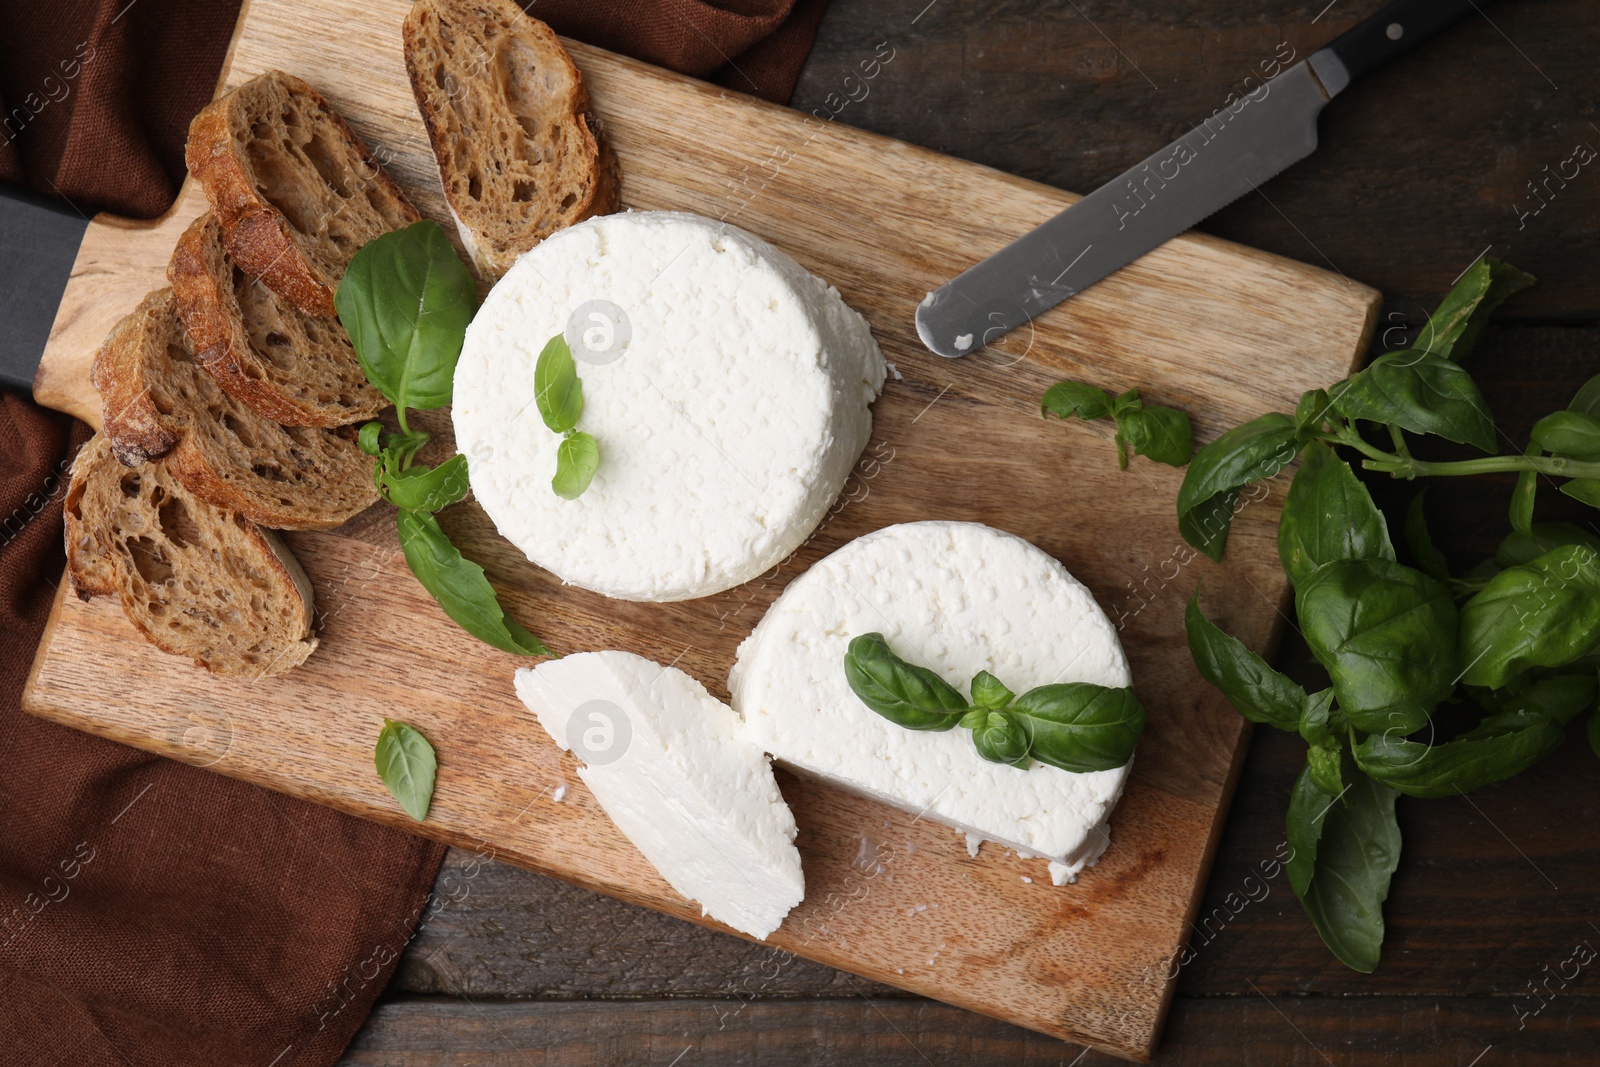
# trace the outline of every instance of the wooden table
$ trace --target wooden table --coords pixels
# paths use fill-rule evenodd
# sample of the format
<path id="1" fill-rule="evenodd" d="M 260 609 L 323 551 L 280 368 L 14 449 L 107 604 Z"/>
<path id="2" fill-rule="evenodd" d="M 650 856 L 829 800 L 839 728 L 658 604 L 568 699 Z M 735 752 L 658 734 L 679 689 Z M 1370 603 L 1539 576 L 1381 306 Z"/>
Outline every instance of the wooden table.
<path id="1" fill-rule="evenodd" d="M 1551 975 L 1581 941 L 1600 949 L 1600 763 L 1578 736 L 1529 775 L 1456 800 L 1401 800 L 1405 851 L 1389 904 L 1385 960 L 1372 977 L 1346 970 L 1321 946 L 1283 876 L 1261 877 L 1283 841 L 1282 816 L 1304 744 L 1266 729 L 1252 743 L 1157 1064 L 1393 1064 L 1464 1067 L 1600 1063 L 1600 964 L 1564 984 Z M 1325 112 L 1320 152 L 1202 227 L 1219 235 L 1331 268 L 1384 290 L 1388 348 L 1400 346 L 1454 279 L 1487 246 L 1543 280 L 1508 306 L 1470 361 L 1502 429 L 1521 442 L 1532 422 L 1600 369 L 1600 162 L 1584 169 L 1541 208 L 1524 184 L 1556 170 L 1580 142 L 1600 149 L 1600 7 L 1591 0 L 1517 0 L 1494 6 L 1431 48 L 1353 88 Z M 384 1000 L 345 1058 L 348 1065 L 530 1064 L 849 1065 L 1108 1064 L 1114 1060 L 499 864 L 456 850 L 440 875 L 438 914 L 422 928 Z M 834 0 L 793 104 L 807 111 L 861 92 L 846 77 L 884 41 L 895 57 L 837 119 L 1083 193 L 1133 164 L 1223 103 L 1285 41 L 1302 57 L 1382 4 L 1376 0 L 1242 6 L 1217 0 L 988 0 Z M 1481 559 L 1503 532 L 1511 481 L 1437 484 L 1429 499 L 1436 536 L 1455 562 Z M 1319 686 L 1303 644 L 1290 628 L 1279 666 Z M 1413 487 L 1373 483 L 1392 515 Z M 1545 501 L 1540 516 L 1587 520 L 1595 514 Z"/>

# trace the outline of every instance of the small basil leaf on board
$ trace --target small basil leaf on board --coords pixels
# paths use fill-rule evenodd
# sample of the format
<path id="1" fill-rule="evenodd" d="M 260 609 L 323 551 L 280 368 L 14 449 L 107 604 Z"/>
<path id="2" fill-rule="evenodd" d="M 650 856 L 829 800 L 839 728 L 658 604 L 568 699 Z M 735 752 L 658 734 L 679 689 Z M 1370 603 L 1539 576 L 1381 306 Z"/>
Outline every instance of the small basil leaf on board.
<path id="1" fill-rule="evenodd" d="M 336 291 L 335 307 L 369 381 L 400 410 L 437 408 L 450 402 L 455 367 L 476 305 L 476 284 L 440 227 L 426 220 L 372 239 L 354 254 Z"/>
<path id="2" fill-rule="evenodd" d="M 552 432 L 563 433 L 575 427 L 583 409 L 582 386 L 576 371 L 576 364 L 564 335 L 558 334 L 549 340 L 542 350 L 535 365 L 534 382 L 536 405 L 545 424 Z"/>
<path id="3" fill-rule="evenodd" d="M 1249 720 L 1292 732 L 1297 730 L 1307 698 L 1302 688 L 1274 669 L 1263 659 L 1207 619 L 1199 608 L 1198 591 L 1189 601 L 1185 616 L 1188 641 L 1192 656 L 1202 676 L 1222 692 L 1241 715 Z"/>
<path id="4" fill-rule="evenodd" d="M 564 499 L 576 499 L 589 487 L 599 464 L 599 453 L 597 441 L 589 434 L 579 431 L 572 431 L 567 434 L 558 445 L 556 472 L 552 479 L 552 487 L 556 494 Z"/>
<path id="5" fill-rule="evenodd" d="M 1561 484 L 1559 488 L 1562 493 L 1591 506 L 1600 507 L 1600 479 L 1572 479 Z"/>
<path id="6" fill-rule="evenodd" d="M 1297 433 L 1304 439 L 1320 431 L 1327 420 L 1332 408 L 1328 392 L 1323 389 L 1314 389 L 1303 394 L 1297 404 L 1294 414 L 1294 422 Z"/>
<path id="7" fill-rule="evenodd" d="M 1530 434 L 1532 445 L 1554 455 L 1585 460 L 1600 459 L 1600 417 L 1586 413 L 1567 410 L 1554 412 L 1540 419 L 1533 427 Z"/>
<path id="8" fill-rule="evenodd" d="M 1314 656 L 1329 673 L 1340 709 L 1350 722 L 1361 730 L 1411 732 L 1422 727 L 1432 709 L 1453 690 L 1458 672 L 1456 657 L 1457 610 L 1444 584 L 1412 568 L 1384 559 L 1337 561 L 1324 565 L 1297 589 L 1296 604 L 1303 634 Z"/>
<path id="9" fill-rule="evenodd" d="M 1513 531 L 1499 545 L 1495 560 L 1500 567 L 1506 568 L 1524 564 L 1556 548 L 1568 545 L 1581 545 L 1600 556 L 1600 538 L 1573 523 L 1559 522 L 1533 523 L 1527 531 Z"/>
<path id="10" fill-rule="evenodd" d="M 1600 374 L 1586 382 L 1576 393 L 1568 406 L 1568 410 L 1591 415 L 1600 415 Z"/>
<path id="11" fill-rule="evenodd" d="M 1039 762 L 1078 773 L 1119 768 L 1130 760 L 1145 723 L 1145 711 L 1130 688 L 1111 688 L 1088 683 L 1067 683 L 1039 686 L 1017 697 L 1010 710 L 1019 716 L 1031 742 L 1029 754 Z"/>
<path id="12" fill-rule="evenodd" d="M 980 671 L 971 681 L 972 703 L 980 708 L 1003 708 L 1011 702 L 1015 696 L 997 677 L 987 671 Z"/>
<path id="13" fill-rule="evenodd" d="M 1450 577 L 1447 562 L 1433 540 L 1426 521 L 1425 504 L 1427 488 L 1416 492 L 1408 506 L 1404 530 L 1408 548 L 1418 568 L 1438 580 L 1445 581 Z"/>
<path id="14" fill-rule="evenodd" d="M 1184 411 L 1156 405 L 1146 405 L 1137 410 L 1117 417 L 1118 425 L 1133 451 L 1154 461 L 1175 467 L 1183 467 L 1189 460 L 1193 451 L 1193 436 L 1190 418 Z"/>
<path id="15" fill-rule="evenodd" d="M 1029 761 L 1030 742 L 1028 734 L 1014 716 L 1004 711 L 990 710 L 984 712 L 983 721 L 973 729 L 973 742 L 980 756 L 988 761 L 1026 768 Z"/>
<path id="16" fill-rule="evenodd" d="M 1471 444 L 1485 451 L 1494 451 L 1495 433 L 1488 406 L 1475 382 L 1463 368 L 1440 355 L 1413 350 L 1385 353 L 1344 383 L 1332 396 L 1333 406 L 1347 418 L 1390 424 L 1418 433 L 1436 435 L 1455 442 Z"/>
<path id="17" fill-rule="evenodd" d="M 968 711 L 969 703 L 956 690 L 930 669 L 909 663 L 892 653 L 882 633 L 869 633 L 855 637 L 848 645 L 844 665 L 847 680 L 852 690 L 868 708 L 892 722 L 908 729 L 941 731 L 953 728 Z"/>
<path id="18" fill-rule="evenodd" d="M 1111 413 L 1111 399 L 1105 391 L 1088 384 L 1072 381 L 1060 381 L 1049 387 L 1044 394 L 1041 403 L 1041 414 L 1066 419 L 1075 415 L 1087 421 L 1105 417 Z"/>
<path id="19" fill-rule="evenodd" d="M 505 615 L 481 566 L 464 558 L 444 533 L 434 516 L 425 512 L 402 510 L 396 512 L 400 544 L 410 569 L 450 618 L 467 631 L 492 646 L 514 654 L 548 656 L 552 653 L 539 639 Z"/>
<path id="20" fill-rule="evenodd" d="M 1518 719 L 1519 728 L 1465 737 L 1432 746 L 1387 735 L 1371 734 L 1352 749 L 1357 766 L 1368 776 L 1400 792 L 1416 797 L 1442 797 L 1467 792 L 1521 773 L 1553 751 L 1562 742 L 1563 732 L 1558 724 L 1541 717 L 1529 716 Z"/>
<path id="21" fill-rule="evenodd" d="M 1588 653 L 1600 640 L 1600 558 L 1589 546 L 1576 544 L 1558 547 L 1524 564 L 1508 568 L 1494 577 L 1461 608 L 1460 644 L 1461 680 L 1466 685 L 1500 688 L 1528 667 L 1560 667 Z"/>
<path id="22" fill-rule="evenodd" d="M 433 468 L 413 467 L 398 471 L 383 464 L 380 480 L 381 491 L 396 508 L 434 512 L 464 499 L 470 489 L 466 456 L 459 454 Z"/>
<path id="23" fill-rule="evenodd" d="M 1342 766 L 1344 759 L 1344 745 L 1338 737 L 1329 736 L 1321 742 L 1309 745 L 1307 752 L 1307 772 L 1313 784 L 1331 798 L 1342 796 L 1345 786 L 1342 775 Z"/>
<path id="24" fill-rule="evenodd" d="M 1189 462 L 1178 496 L 1179 530 L 1187 542 L 1214 560 L 1221 560 L 1238 492 L 1244 486 L 1274 476 L 1296 458 L 1301 446 L 1293 417 L 1279 413 L 1270 413 L 1230 430 L 1198 451 Z"/>
<path id="25" fill-rule="evenodd" d="M 1485 257 L 1471 267 L 1453 287 L 1430 318 L 1415 346 L 1420 350 L 1435 353 L 1450 359 L 1458 359 L 1470 350 L 1493 311 L 1509 296 L 1535 282 L 1533 277 L 1498 259 Z"/>
<path id="26" fill-rule="evenodd" d="M 1313 781 L 1309 768 L 1301 773 L 1292 793 L 1287 818 L 1287 840 L 1292 852 L 1285 866 L 1293 888 L 1325 944 L 1346 966 L 1370 974 L 1378 964 L 1384 932 L 1382 910 L 1401 851 L 1401 837 L 1394 813 L 1397 792 L 1360 774 L 1353 774 L 1340 797 L 1330 797 Z"/>
<path id="27" fill-rule="evenodd" d="M 380 439 L 384 428 L 380 422 L 370 421 L 360 427 L 357 438 L 358 447 L 369 456 L 379 456 L 382 450 Z"/>
<path id="28" fill-rule="evenodd" d="M 437 764 L 434 750 L 422 734 L 406 723 L 386 719 L 375 746 L 374 756 L 377 772 L 388 790 L 410 817 L 419 822 L 426 819 L 435 785 Z"/>
<path id="29" fill-rule="evenodd" d="M 1281 562 L 1292 583 L 1299 585 L 1323 564 L 1338 560 L 1379 558 L 1394 561 L 1395 555 L 1384 517 L 1350 466 L 1322 441 L 1313 441 L 1303 450 L 1301 462 L 1286 497 L 1278 529 L 1278 544 Z"/>

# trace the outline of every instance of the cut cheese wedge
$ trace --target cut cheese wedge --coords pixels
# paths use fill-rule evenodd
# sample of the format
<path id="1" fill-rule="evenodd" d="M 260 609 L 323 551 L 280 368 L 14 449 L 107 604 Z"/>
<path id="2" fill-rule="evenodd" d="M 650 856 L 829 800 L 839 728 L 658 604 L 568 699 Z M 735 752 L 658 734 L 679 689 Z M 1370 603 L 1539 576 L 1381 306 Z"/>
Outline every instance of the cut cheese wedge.
<path id="1" fill-rule="evenodd" d="M 770 935 L 805 894 L 793 816 L 781 796 L 766 755 L 746 737 L 734 710 L 710 696 L 700 683 L 680 670 L 619 650 L 571 655 L 516 672 L 516 691 L 557 744 L 586 762 L 578 774 L 617 826 L 676 891 L 700 904 L 703 914 L 760 940 Z"/>
<path id="2" fill-rule="evenodd" d="M 987 669 L 1017 694 L 1043 684 L 1079 681 L 1121 688 L 1131 683 L 1129 669 L 1115 629 L 1087 589 L 1055 559 L 1019 537 L 976 523 L 920 522 L 887 527 L 849 543 L 792 581 L 740 648 L 730 681 L 732 699 L 755 742 L 781 762 L 955 828 L 972 842 L 991 840 L 1027 857 L 1047 858 L 1056 884 L 1072 879 L 1109 845 L 1108 816 L 1119 797 L 1130 767 L 1078 774 L 1036 763 L 1026 769 L 986 761 L 976 752 L 969 731 L 924 732 L 905 729 L 872 712 L 850 689 L 842 664 L 851 638 L 879 631 L 899 656 L 934 670 L 966 696 L 974 674 Z"/>

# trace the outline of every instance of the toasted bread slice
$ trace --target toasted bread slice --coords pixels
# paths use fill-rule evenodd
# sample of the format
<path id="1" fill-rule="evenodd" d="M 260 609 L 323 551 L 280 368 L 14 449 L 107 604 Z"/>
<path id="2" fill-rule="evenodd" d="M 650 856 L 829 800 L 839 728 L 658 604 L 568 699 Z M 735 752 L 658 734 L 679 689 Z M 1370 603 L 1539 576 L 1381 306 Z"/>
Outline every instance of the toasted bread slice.
<path id="1" fill-rule="evenodd" d="M 319 643 L 312 633 L 313 603 L 311 586 L 299 564 L 277 537 L 234 512 L 212 506 L 188 492 L 161 460 L 131 469 L 117 462 L 108 438 L 102 432 L 91 439 L 77 456 L 65 502 L 65 544 L 72 583 L 80 598 L 115 594 L 132 624 L 162 651 L 192 658 L 196 664 L 220 675 L 260 677 L 283 672 L 303 662 Z"/>
<path id="2" fill-rule="evenodd" d="M 246 273 L 227 254 L 220 225 L 210 212 L 197 219 L 180 238 L 166 270 L 196 359 L 229 394 L 263 416 L 285 425 L 331 427 L 371 419 L 387 406 L 387 401 L 367 380 L 347 334 L 336 318 L 309 316 Z"/>
<path id="3" fill-rule="evenodd" d="M 419 0 L 407 15 L 402 32 L 407 70 L 438 164 L 444 190 L 464 244 L 484 278 L 495 280 L 523 253 L 554 232 L 589 217 L 618 211 L 620 182 L 616 159 L 600 131 L 581 75 L 555 33 L 510 0 Z"/>
<path id="4" fill-rule="evenodd" d="M 186 150 L 187 167 L 205 190 L 233 258 L 247 272 L 310 315 L 334 316 L 334 294 L 350 259 L 363 244 L 382 233 L 419 221 L 420 215 L 330 104 L 304 81 L 279 71 L 268 71 L 223 96 L 197 114 L 190 126 Z"/>
<path id="5" fill-rule="evenodd" d="M 285 426 L 258 414 L 227 394 L 196 361 L 178 315 L 172 289 L 155 290 L 115 327 L 94 358 L 90 378 L 103 397 L 105 432 L 119 461 L 134 467 L 165 456 L 169 472 L 196 497 L 273 529 L 311 529 L 338 526 L 377 500 L 372 459 L 361 451 L 351 434 L 329 429 Z"/>

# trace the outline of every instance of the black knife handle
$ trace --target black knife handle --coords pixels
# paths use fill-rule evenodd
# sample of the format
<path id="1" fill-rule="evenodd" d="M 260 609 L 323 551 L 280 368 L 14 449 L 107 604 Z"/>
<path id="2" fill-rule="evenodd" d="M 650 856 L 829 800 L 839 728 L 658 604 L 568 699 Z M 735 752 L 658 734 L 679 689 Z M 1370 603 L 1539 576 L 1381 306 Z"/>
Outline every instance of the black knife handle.
<path id="1" fill-rule="evenodd" d="M 1331 98 L 1351 82 L 1382 65 L 1411 51 L 1477 10 L 1483 0 L 1397 0 L 1342 35 L 1311 57 L 1311 64 Z"/>

